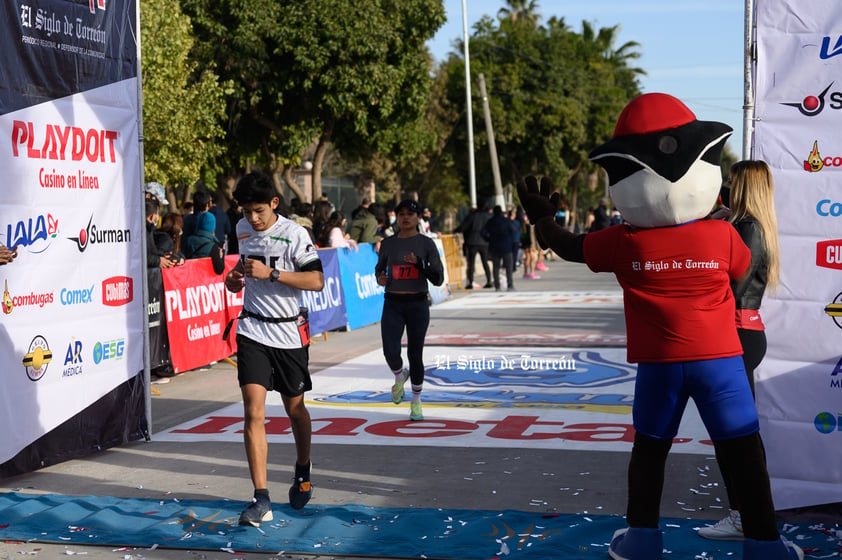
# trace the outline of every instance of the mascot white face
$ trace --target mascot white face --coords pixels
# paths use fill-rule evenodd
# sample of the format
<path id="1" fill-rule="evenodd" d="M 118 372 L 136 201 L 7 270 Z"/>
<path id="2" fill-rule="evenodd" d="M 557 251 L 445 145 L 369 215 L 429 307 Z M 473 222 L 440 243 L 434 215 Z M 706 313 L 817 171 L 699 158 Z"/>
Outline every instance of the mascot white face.
<path id="1" fill-rule="evenodd" d="M 637 227 L 646 228 L 676 225 L 705 217 L 711 210 L 720 191 L 721 183 L 720 159 L 722 148 L 733 130 L 723 123 L 698 121 L 695 116 L 680 100 L 663 93 L 652 93 L 638 96 L 626 106 L 620 116 L 611 140 L 593 150 L 588 157 L 604 168 L 608 174 L 611 199 L 627 222 Z"/>

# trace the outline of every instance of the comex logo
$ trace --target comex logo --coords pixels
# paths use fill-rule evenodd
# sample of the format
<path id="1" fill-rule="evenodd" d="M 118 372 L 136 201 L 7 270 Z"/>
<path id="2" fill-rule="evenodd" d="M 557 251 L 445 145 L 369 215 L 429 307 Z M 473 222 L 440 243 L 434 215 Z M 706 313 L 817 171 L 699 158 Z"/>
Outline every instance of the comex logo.
<path id="1" fill-rule="evenodd" d="M 821 113 L 825 106 L 825 98 L 833 83 L 832 81 L 818 96 L 812 95 L 808 95 L 799 103 L 786 102 L 780 104 L 796 108 L 804 115 L 810 117 L 816 116 Z M 834 103 L 830 106 L 835 109 L 842 108 L 842 92 L 832 92 L 831 99 Z"/>

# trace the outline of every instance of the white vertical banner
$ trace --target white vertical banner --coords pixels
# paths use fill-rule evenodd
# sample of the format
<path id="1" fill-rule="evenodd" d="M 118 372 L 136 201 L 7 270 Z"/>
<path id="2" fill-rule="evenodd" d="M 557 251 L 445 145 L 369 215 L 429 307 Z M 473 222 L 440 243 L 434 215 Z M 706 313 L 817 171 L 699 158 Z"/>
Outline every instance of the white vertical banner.
<path id="1" fill-rule="evenodd" d="M 757 43 L 754 158 L 768 162 L 774 175 L 781 251 L 781 285 L 776 292 L 767 291 L 761 311 L 768 340 L 767 355 L 757 371 L 757 402 L 777 510 L 842 501 L 842 3 L 838 0 L 754 0 Z"/>
<path id="2" fill-rule="evenodd" d="M 141 248 L 145 230 L 141 200 L 136 63 L 135 2 L 107 3 L 101 0 L 80 3 L 55 0 L 14 0 L 3 4 L 0 40 L 0 159 L 3 171 L 0 202 L 0 242 L 18 251 L 15 261 L 0 267 L 0 426 L 0 466 L 14 459 L 0 474 L 29 470 L 124 442 L 137 430 L 137 396 L 132 406 L 126 396 L 134 389 L 116 390 L 144 370 L 143 279 L 145 264 Z"/>

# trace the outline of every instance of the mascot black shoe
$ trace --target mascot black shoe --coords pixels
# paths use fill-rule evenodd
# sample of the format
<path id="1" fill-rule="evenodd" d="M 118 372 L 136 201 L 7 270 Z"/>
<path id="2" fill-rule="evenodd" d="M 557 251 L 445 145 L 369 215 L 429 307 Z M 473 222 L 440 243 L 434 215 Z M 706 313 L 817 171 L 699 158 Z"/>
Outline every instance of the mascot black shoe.
<path id="1" fill-rule="evenodd" d="M 614 533 L 608 552 L 614 560 L 658 560 L 662 558 L 662 534 L 658 522 L 666 459 L 689 399 L 693 399 L 708 432 L 724 462 L 735 473 L 734 490 L 741 506 L 744 535 L 743 560 L 802 560 L 803 551 L 779 536 L 754 401 L 745 372 L 735 320 L 735 303 L 729 282 L 746 272 L 752 256 L 733 226 L 726 221 L 708 219 L 721 187 L 720 155 L 732 129 L 721 122 L 700 121 L 679 99 L 659 92 L 637 96 L 622 111 L 611 140 L 593 150 L 589 158 L 607 171 L 611 198 L 626 223 L 578 236 L 558 226 L 553 219 L 560 199 L 549 178 L 528 178 L 517 186 L 520 200 L 543 242 L 565 260 L 584 263 L 594 272 L 612 272 L 623 289 L 628 361 L 637 364 L 633 410 L 635 437 L 628 469 L 627 527 Z"/>

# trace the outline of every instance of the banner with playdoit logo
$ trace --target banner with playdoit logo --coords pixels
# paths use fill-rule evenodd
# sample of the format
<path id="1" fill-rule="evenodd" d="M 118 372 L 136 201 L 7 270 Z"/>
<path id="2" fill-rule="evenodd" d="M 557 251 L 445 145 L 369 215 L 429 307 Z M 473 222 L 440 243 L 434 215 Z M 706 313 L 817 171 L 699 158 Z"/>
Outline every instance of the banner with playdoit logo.
<path id="1" fill-rule="evenodd" d="M 0 476 L 24 472 L 141 437 L 148 395 L 142 385 L 144 337 L 143 288 L 145 271 L 142 249 L 144 230 L 138 133 L 137 8 L 135 1 L 10 0 L 0 4 L 0 167 L 4 173 L 3 195 L 0 201 L 0 243 L 17 251 L 17 258 L 0 268 L 0 286 L 3 290 L 0 329 L 0 360 L 5 365 L 0 380 L 0 422 L 6 429 L 0 441 Z"/>

